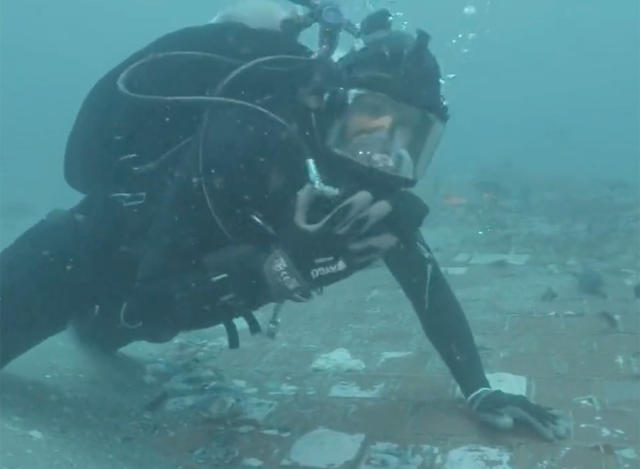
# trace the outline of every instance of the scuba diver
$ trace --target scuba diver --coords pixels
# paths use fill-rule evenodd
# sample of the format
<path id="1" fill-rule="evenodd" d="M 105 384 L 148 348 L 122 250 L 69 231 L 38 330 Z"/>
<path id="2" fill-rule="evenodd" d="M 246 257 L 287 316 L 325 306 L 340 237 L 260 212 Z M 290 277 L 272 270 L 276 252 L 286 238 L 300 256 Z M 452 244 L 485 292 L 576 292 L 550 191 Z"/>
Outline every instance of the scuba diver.
<path id="1" fill-rule="evenodd" d="M 464 313 L 419 230 L 429 208 L 411 190 L 427 168 L 450 115 L 440 91 L 440 68 L 429 48 L 430 35 L 419 29 L 416 35 L 392 29 L 392 16 L 386 9 L 372 13 L 356 28 L 331 1 L 297 0 L 307 11 L 275 17 L 271 24 L 252 24 L 251 15 L 220 14 L 213 22 L 167 34 L 126 59 L 97 82 L 84 101 L 68 139 L 65 157 L 65 179 L 85 197 L 72 209 L 55 211 L 23 234 L 0 254 L 0 359 L 3 366 L 48 337 L 70 326 L 81 342 L 105 352 L 113 352 L 134 341 L 165 342 L 185 331 L 224 325 L 232 349 L 238 346 L 237 318 L 245 320 L 253 334 L 262 330 L 252 312 L 267 304 L 276 304 L 269 331 L 275 333 L 280 306 L 287 301 L 308 301 L 327 287 L 382 259 L 412 304 L 424 331 L 448 367 L 477 419 L 504 430 L 521 421 L 550 441 L 568 436 L 568 424 L 558 413 L 530 402 L 526 397 L 491 389 Z M 342 31 L 353 34 L 358 45 L 337 61 L 331 59 Z M 315 23 L 320 27 L 317 53 L 298 42 L 299 33 Z"/>

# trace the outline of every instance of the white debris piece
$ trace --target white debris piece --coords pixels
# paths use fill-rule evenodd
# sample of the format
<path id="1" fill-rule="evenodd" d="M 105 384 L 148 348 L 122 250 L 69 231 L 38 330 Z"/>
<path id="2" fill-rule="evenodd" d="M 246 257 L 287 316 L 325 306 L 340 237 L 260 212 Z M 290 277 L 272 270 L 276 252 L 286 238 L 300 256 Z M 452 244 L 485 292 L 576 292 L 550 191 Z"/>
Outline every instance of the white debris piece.
<path id="1" fill-rule="evenodd" d="M 379 384 L 370 389 L 361 389 L 356 383 L 350 382 L 341 382 L 332 386 L 329 393 L 329 397 L 358 398 L 375 398 L 380 397 L 381 392 L 384 387 L 384 384 Z"/>
<path id="2" fill-rule="evenodd" d="M 449 451 L 444 465 L 444 469 L 511 469 L 510 463 L 510 455 L 506 450 L 498 448 L 487 447 L 479 445 L 466 445 Z"/>
<path id="3" fill-rule="evenodd" d="M 349 371 L 360 371 L 365 368 L 365 364 L 361 360 L 353 358 L 347 349 L 339 348 L 331 352 L 322 355 L 315 360 L 311 366 L 312 371 L 340 371 L 344 372 Z"/>
<path id="4" fill-rule="evenodd" d="M 319 428 L 303 436 L 295 442 L 290 451 L 289 459 L 293 462 L 305 467 L 318 468 L 326 468 L 340 466 L 352 460 L 359 454 L 361 446 L 365 438 L 365 434 L 349 434 L 338 432 L 324 428 Z"/>
<path id="5" fill-rule="evenodd" d="M 40 440 L 44 438 L 44 436 L 40 431 L 36 430 L 32 430 L 28 432 L 28 435 L 35 439 Z"/>
<path id="6" fill-rule="evenodd" d="M 403 358 L 403 357 L 411 355 L 413 353 L 408 351 L 406 352 L 383 352 L 379 361 L 378 360 L 378 365 L 379 365 L 390 359 Z"/>
<path id="7" fill-rule="evenodd" d="M 620 456 L 622 458 L 630 460 L 635 460 L 640 459 L 637 452 L 632 448 L 623 448 L 625 449 L 621 449 L 615 450 L 616 455 Z"/>
<path id="8" fill-rule="evenodd" d="M 272 436 L 289 437 L 291 433 L 287 431 L 285 431 L 278 429 L 265 429 L 267 430 L 262 430 L 261 433 Z"/>
<path id="9" fill-rule="evenodd" d="M 246 404 L 244 408 L 244 415 L 247 419 L 251 419 L 256 420 L 260 422 L 268 415 L 277 407 L 277 403 L 273 401 L 255 398 L 252 397 L 247 399 Z"/>
<path id="10" fill-rule="evenodd" d="M 584 406 L 591 407 L 593 407 L 596 411 L 600 411 L 601 407 L 601 405 L 597 397 L 592 395 L 587 395 L 589 396 L 582 396 L 574 398 L 573 400 Z"/>
<path id="11" fill-rule="evenodd" d="M 262 467 L 264 464 L 264 462 L 258 459 L 254 458 L 247 458 L 243 459 L 242 464 L 245 467 Z"/>
<path id="12" fill-rule="evenodd" d="M 467 267 L 442 267 L 441 269 L 445 274 L 452 275 L 463 275 L 467 273 L 468 269 Z"/>
<path id="13" fill-rule="evenodd" d="M 299 388 L 296 386 L 284 383 L 280 385 L 280 389 L 269 392 L 270 395 L 295 395 L 297 392 Z"/>

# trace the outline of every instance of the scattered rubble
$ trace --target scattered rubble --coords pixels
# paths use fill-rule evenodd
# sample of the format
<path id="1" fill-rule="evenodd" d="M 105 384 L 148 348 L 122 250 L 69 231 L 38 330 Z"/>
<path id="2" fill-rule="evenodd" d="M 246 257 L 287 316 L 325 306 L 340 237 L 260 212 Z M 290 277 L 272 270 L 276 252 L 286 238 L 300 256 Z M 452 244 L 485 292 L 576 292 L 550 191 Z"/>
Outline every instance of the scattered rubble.
<path id="1" fill-rule="evenodd" d="M 341 372 L 356 371 L 360 371 L 365 368 L 365 364 L 361 360 L 353 358 L 348 350 L 344 348 L 339 348 L 329 353 L 324 354 L 319 357 L 312 363 L 311 368 L 314 371 L 337 371 Z"/>
<path id="2" fill-rule="evenodd" d="M 369 389 L 361 389 L 356 383 L 348 382 L 341 382 L 332 386 L 329 392 L 329 397 L 356 398 L 379 398 L 384 387 L 384 383 L 378 384 Z"/>
<path id="3" fill-rule="evenodd" d="M 488 447 L 477 445 L 466 445 L 454 449 L 448 452 L 443 469 L 513 469 L 510 463 L 511 455 L 506 449 Z"/>
<path id="4" fill-rule="evenodd" d="M 441 463 L 442 457 L 438 448 L 433 446 L 425 445 L 412 445 L 404 447 L 396 443 L 386 442 L 376 442 L 367 449 L 362 463 L 357 469 L 428 469 L 434 467 L 436 463 Z"/>

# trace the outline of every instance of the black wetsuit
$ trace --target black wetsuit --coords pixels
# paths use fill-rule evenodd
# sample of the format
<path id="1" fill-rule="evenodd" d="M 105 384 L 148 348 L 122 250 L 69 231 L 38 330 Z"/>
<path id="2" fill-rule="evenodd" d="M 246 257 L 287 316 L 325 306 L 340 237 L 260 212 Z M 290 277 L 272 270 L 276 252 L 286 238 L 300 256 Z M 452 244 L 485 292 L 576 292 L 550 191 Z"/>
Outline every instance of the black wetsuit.
<path id="1" fill-rule="evenodd" d="M 254 332 L 258 327 L 250 312 L 272 300 L 261 276 L 261 260 L 278 242 L 278 236 L 291 222 L 291 207 L 297 191 L 307 180 L 301 150 L 279 124 L 261 114 L 238 106 L 218 106 L 203 113 L 202 108 L 134 103 L 119 94 L 114 83 L 125 67 L 150 53 L 177 50 L 211 52 L 229 56 L 233 51 L 240 60 L 275 54 L 309 55 L 307 48 L 274 32 L 253 30 L 237 24 L 207 25 L 185 29 L 168 35 L 135 54 L 104 77 L 88 95 L 69 138 L 65 166 L 66 181 L 87 195 L 74 209 L 55 212 L 22 235 L 0 255 L 0 358 L 2 366 L 73 321 L 82 338 L 106 349 L 116 349 L 134 340 L 166 341 L 181 331 L 225 324 L 233 347 L 238 344 L 233 319 L 243 316 Z M 417 228 L 426 212 L 417 197 L 368 186 L 318 156 L 322 171 L 331 182 L 349 190 L 367 189 L 380 197 L 394 199 L 396 209 L 387 227 L 402 240 L 384 259 L 412 304 L 426 334 L 441 355 L 465 394 L 488 385 L 465 315 Z M 141 92 L 162 95 L 203 95 L 239 64 L 175 59 L 134 78 Z M 258 103 L 305 130 L 312 129 L 309 111 L 295 104 L 298 74 L 273 69 L 239 79 L 228 92 L 234 97 Z M 138 166 L 155 161 L 172 148 L 178 148 L 158 166 L 140 174 L 132 174 L 130 164 Z M 216 220 L 202 192 L 200 164 L 203 154 L 203 174 L 207 175 Z M 304 246 L 281 246 L 285 249 L 304 252 Z M 420 215 L 402 215 L 413 205 Z M 118 159 L 134 153 L 137 158 Z"/>

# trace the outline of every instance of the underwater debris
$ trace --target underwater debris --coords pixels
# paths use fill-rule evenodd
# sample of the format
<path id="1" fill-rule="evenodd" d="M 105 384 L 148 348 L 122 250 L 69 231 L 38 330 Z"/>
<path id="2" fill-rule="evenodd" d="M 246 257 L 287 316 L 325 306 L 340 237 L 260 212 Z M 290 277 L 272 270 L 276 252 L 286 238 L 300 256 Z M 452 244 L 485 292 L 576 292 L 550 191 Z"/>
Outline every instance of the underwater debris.
<path id="1" fill-rule="evenodd" d="M 579 290 L 583 293 L 606 298 L 607 296 L 603 289 L 604 287 L 604 278 L 600 273 L 592 269 L 586 268 L 581 271 L 581 272 L 573 274 L 577 280 Z"/>
<path id="2" fill-rule="evenodd" d="M 558 295 L 556 291 L 552 288 L 551 287 L 547 287 L 547 288 L 542 294 L 539 298 L 543 301 L 548 302 L 552 301 L 558 297 Z"/>
<path id="3" fill-rule="evenodd" d="M 41 440 L 45 437 L 44 436 L 40 431 L 36 430 L 32 430 L 27 433 L 27 434 L 33 438 L 37 440 Z"/>
<path id="4" fill-rule="evenodd" d="M 331 352 L 322 355 L 315 360 L 311 366 L 312 371 L 340 371 L 344 372 L 349 371 L 360 371 L 365 368 L 365 364 L 361 360 L 353 358 L 348 350 L 344 348 L 339 348 Z"/>
<path id="5" fill-rule="evenodd" d="M 587 407 L 591 407 L 597 411 L 600 411 L 602 407 L 599 400 L 596 396 L 592 395 L 588 395 L 586 396 L 582 396 L 574 398 L 573 400 L 578 403 L 582 405 Z"/>
<path id="6" fill-rule="evenodd" d="M 164 405 L 169 398 L 169 393 L 165 390 L 157 395 L 146 404 L 144 406 L 144 411 L 152 412 L 157 410 Z"/>
<path id="7" fill-rule="evenodd" d="M 302 466 L 314 468 L 327 468 L 340 466 L 352 460 L 359 454 L 361 446 L 365 438 L 365 434 L 348 434 L 331 430 L 326 428 L 319 428 L 304 435 L 295 442 L 290 451 L 289 459 L 293 462 Z"/>
<path id="8" fill-rule="evenodd" d="M 451 450 L 447 455 L 444 467 L 446 469 L 507 469 L 511 469 L 510 460 L 512 455 L 507 451 L 500 448 L 495 448 L 478 445 L 466 445 Z"/>
<path id="9" fill-rule="evenodd" d="M 621 316 L 618 314 L 614 314 L 607 311 L 600 311 L 599 315 L 607 324 L 610 328 L 618 330 L 619 328 Z"/>
<path id="10" fill-rule="evenodd" d="M 264 462 L 256 458 L 245 458 L 241 463 L 243 467 L 260 467 L 264 466 Z"/>
<path id="11" fill-rule="evenodd" d="M 378 384 L 369 389 L 364 389 L 352 382 L 340 382 L 332 386 L 329 392 L 329 397 L 354 398 L 379 398 L 384 387 L 384 383 Z"/>
<path id="12" fill-rule="evenodd" d="M 370 446 L 366 452 L 362 463 L 357 469 L 420 469 L 428 467 L 435 467 L 436 461 L 442 462 L 439 448 L 427 445 L 416 445 L 402 446 L 396 443 L 386 442 L 376 442 Z"/>

